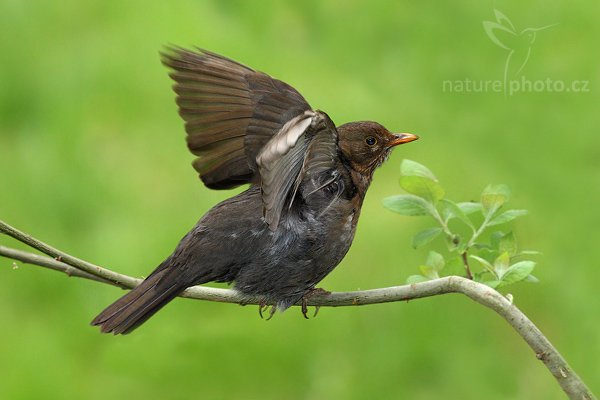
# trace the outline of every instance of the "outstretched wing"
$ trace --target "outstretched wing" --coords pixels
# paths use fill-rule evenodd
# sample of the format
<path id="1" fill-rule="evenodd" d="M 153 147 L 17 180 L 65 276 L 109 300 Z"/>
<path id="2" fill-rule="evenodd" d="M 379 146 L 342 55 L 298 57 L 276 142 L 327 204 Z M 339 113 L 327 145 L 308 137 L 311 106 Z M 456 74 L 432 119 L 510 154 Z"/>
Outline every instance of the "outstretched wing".
<path id="1" fill-rule="evenodd" d="M 262 149 L 256 159 L 259 168 L 265 219 L 271 230 L 275 230 L 286 207 L 290 208 L 295 198 L 299 186 L 307 177 L 320 176 L 328 173 L 335 169 L 339 161 L 338 135 L 334 124 L 326 114 L 319 111 L 306 111 L 287 122 L 277 133 Z"/>
<path id="2" fill-rule="evenodd" d="M 174 86 L 180 114 L 186 123 L 187 141 L 190 151 L 199 157 L 192 163 L 206 186 L 215 189 L 228 189 L 247 183 L 259 183 L 256 157 L 266 143 L 289 121 L 309 110 L 310 106 L 302 96 L 290 85 L 224 57 L 204 50 L 192 51 L 179 48 L 169 48 L 162 56 L 162 62 L 173 71 L 169 75 L 176 82 Z"/>

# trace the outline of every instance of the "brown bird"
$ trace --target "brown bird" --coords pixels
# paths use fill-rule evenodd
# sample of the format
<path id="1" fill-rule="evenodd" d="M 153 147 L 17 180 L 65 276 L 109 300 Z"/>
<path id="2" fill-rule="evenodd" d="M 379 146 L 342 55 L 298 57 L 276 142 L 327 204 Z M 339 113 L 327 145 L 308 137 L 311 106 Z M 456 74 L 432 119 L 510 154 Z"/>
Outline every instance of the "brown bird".
<path id="1" fill-rule="evenodd" d="M 378 123 L 369 121 L 352 122 L 336 127 L 327 114 L 311 108 L 301 94 L 288 84 L 212 52 L 171 48 L 161 55 L 163 64 L 170 68 L 181 116 L 185 121 L 188 149 L 198 157 L 193 164 L 205 186 L 214 189 L 227 189 L 250 183 L 248 190 L 213 207 L 180 242 L 173 253 L 154 270 L 141 284 L 101 312 L 92 322 L 106 332 L 125 334 L 136 328 L 188 287 L 213 281 L 234 283 L 234 289 L 248 298 L 260 298 L 259 312 L 271 305 L 271 315 L 301 301 L 306 318 L 305 300 L 319 282 L 340 263 L 352 243 L 362 204 L 376 168 L 386 160 L 394 146 L 416 140 L 417 136 L 408 133 L 394 134 Z"/>

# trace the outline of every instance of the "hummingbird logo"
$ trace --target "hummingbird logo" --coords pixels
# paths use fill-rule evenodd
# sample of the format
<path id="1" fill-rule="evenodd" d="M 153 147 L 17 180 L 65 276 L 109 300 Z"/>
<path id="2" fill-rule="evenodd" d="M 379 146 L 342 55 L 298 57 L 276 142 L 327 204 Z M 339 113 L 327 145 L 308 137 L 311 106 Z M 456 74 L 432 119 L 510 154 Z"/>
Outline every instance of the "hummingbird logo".
<path id="1" fill-rule="evenodd" d="M 528 62 L 533 44 L 536 39 L 537 33 L 558 24 L 554 24 L 536 28 L 526 28 L 519 32 L 507 16 L 495 8 L 494 10 L 496 21 L 483 21 L 483 26 L 486 33 L 493 43 L 508 51 L 504 69 L 504 78 L 505 88 L 507 80 L 518 76 Z"/>

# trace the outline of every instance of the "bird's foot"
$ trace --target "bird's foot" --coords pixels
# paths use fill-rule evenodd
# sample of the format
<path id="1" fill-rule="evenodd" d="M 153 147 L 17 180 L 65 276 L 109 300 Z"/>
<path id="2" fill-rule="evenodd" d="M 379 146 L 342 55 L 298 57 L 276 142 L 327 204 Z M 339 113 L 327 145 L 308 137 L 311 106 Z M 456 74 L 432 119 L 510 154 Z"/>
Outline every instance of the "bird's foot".
<path id="1" fill-rule="evenodd" d="M 332 293 L 322 288 L 314 288 L 309 291 L 305 293 L 301 300 L 301 311 L 305 319 L 310 319 L 307 315 L 308 309 L 308 300 L 315 295 L 328 295 Z M 320 306 L 315 306 L 315 311 L 312 318 L 316 317 L 320 309 Z"/>
<path id="2" fill-rule="evenodd" d="M 276 311 L 276 306 L 267 304 L 266 303 L 265 301 L 261 301 L 259 304 L 259 315 L 261 319 L 264 319 L 263 315 L 263 311 L 265 311 L 270 307 L 269 315 L 266 319 L 267 321 L 271 319 L 274 315 Z"/>

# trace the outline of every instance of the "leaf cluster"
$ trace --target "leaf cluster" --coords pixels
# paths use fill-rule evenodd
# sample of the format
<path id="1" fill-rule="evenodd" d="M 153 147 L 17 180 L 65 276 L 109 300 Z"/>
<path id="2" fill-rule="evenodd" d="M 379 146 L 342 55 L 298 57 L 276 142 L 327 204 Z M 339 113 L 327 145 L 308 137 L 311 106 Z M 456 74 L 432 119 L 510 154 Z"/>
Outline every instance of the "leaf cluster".
<path id="1" fill-rule="evenodd" d="M 488 185 L 481 194 L 480 201 L 456 202 L 447 198 L 445 191 L 434 174 L 426 167 L 414 161 L 404 160 L 401 165 L 400 187 L 409 193 L 384 198 L 384 206 L 390 210 L 405 216 L 428 216 L 435 222 L 435 226 L 427 228 L 414 235 L 411 243 L 415 249 L 429 244 L 441 237 L 445 240 L 449 253 L 445 256 L 435 251 L 430 251 L 424 264 L 420 266 L 420 274 L 408 276 L 407 283 L 414 283 L 442 277 L 442 271 L 450 265 L 464 268 L 468 277 L 497 289 L 521 281 L 537 282 L 536 278 L 531 274 L 535 266 L 535 262 L 526 258 L 539 253 L 533 251 L 519 250 L 516 238 L 509 226 L 515 219 L 527 214 L 527 210 L 517 209 L 505 209 L 510 197 L 510 189 L 504 184 Z M 475 261 L 476 268 L 472 270 L 470 260 Z"/>

